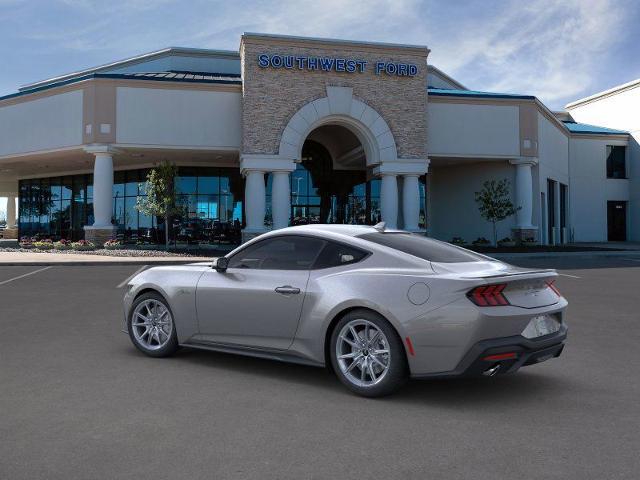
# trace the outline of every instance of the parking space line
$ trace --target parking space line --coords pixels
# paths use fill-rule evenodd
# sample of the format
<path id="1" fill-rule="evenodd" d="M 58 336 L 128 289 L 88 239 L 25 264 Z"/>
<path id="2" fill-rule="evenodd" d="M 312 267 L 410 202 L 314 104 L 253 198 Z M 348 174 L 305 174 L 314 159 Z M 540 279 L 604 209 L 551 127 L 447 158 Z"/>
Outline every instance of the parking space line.
<path id="1" fill-rule="evenodd" d="M 53 267 L 52 266 L 48 266 L 43 268 L 21 275 L 13 278 L 0 282 L 0 286 L 9 283 L 35 274 L 49 269 Z"/>
<path id="2" fill-rule="evenodd" d="M 126 279 L 116 286 L 116 289 L 120 289 L 126 286 L 129 281 L 137 275 L 143 271 L 148 268 L 148 265 L 143 265 L 142 267 L 137 270 L 133 274 L 126 278 Z"/>
<path id="3" fill-rule="evenodd" d="M 558 275 L 567 277 L 579 279 L 582 278 L 582 277 L 574 275 L 559 273 L 558 274 Z"/>

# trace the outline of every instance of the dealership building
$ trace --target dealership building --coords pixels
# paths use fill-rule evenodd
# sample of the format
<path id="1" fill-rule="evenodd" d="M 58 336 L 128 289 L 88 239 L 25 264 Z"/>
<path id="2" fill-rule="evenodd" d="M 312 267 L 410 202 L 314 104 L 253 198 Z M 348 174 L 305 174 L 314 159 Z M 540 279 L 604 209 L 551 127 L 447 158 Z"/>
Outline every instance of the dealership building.
<path id="1" fill-rule="evenodd" d="M 569 104 L 564 112 L 552 112 L 533 95 L 473 91 L 429 63 L 427 47 L 246 33 L 242 36 L 239 51 L 170 48 L 23 86 L 17 93 L 0 97 L 0 197 L 8 197 L 6 237 L 33 236 L 104 241 L 110 237 L 137 244 L 162 242 L 163 220 L 142 214 L 136 208 L 149 169 L 166 159 L 179 167 L 175 182 L 181 213 L 171 222 L 171 236 L 176 243 L 235 244 L 266 231 L 296 224 L 317 223 L 374 224 L 383 220 L 390 226 L 427 234 L 448 241 L 458 236 L 467 241 L 492 237 L 492 226 L 480 216 L 474 196 L 486 180 L 507 180 L 517 213 L 498 224 L 498 237 L 532 239 L 543 244 L 640 240 L 640 80 Z"/>

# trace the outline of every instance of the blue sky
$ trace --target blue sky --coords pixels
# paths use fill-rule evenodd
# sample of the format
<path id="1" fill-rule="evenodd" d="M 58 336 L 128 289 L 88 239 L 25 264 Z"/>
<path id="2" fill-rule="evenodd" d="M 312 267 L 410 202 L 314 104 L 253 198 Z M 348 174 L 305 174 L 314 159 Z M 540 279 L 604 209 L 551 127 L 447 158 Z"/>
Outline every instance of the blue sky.
<path id="1" fill-rule="evenodd" d="M 212 0 L 0 0 L 0 95 L 14 92 L 19 85 L 169 46 L 180 46 L 237 50 L 241 33 L 248 31 L 428 45 L 432 51 L 428 60 L 471 89 L 534 94 L 552 109 L 558 109 L 570 101 L 640 77 L 638 46 L 640 42 L 640 2 L 632 0 L 523 0 L 503 1 L 439 0 L 435 1 L 385 0 L 352 1 L 344 0 L 217 1 Z"/>
<path id="2" fill-rule="evenodd" d="M 0 0 L 0 94 L 12 93 L 19 85 L 169 46 L 237 49 L 241 32 L 248 31 L 420 44 L 425 44 L 432 49 L 429 61 L 473 89 L 534 94 L 554 110 L 567 102 L 609 87 L 640 77 L 637 47 L 640 42 L 640 2 L 620 0 L 435 1 L 385 0 L 352 1 L 346 0 L 217 1 L 213 0 Z"/>

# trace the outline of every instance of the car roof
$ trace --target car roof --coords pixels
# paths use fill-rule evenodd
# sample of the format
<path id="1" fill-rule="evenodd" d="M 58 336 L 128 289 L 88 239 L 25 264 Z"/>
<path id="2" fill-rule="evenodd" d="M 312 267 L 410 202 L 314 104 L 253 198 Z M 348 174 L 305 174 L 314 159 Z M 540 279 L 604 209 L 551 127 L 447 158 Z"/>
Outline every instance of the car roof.
<path id="1" fill-rule="evenodd" d="M 288 233 L 288 234 L 301 233 L 305 233 L 305 232 L 318 234 L 325 233 L 342 235 L 354 237 L 370 233 L 374 233 L 379 232 L 373 226 L 363 225 L 333 224 L 314 224 L 310 225 L 302 225 L 284 228 L 276 231 L 281 234 Z M 401 232 L 398 230 L 386 229 L 385 232 Z"/>

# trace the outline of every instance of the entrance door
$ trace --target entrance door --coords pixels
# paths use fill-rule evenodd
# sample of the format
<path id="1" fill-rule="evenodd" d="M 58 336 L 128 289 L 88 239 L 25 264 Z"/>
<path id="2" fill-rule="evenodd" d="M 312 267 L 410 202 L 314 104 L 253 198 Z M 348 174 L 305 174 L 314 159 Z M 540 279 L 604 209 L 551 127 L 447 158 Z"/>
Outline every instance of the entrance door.
<path id="1" fill-rule="evenodd" d="M 547 238 L 548 244 L 554 244 L 558 243 L 558 239 L 554 238 L 554 228 L 556 225 L 555 205 L 556 201 L 555 194 L 555 181 L 548 179 L 547 182 Z"/>
<path id="2" fill-rule="evenodd" d="M 627 231 L 626 220 L 627 202 L 621 201 L 607 201 L 607 208 L 608 238 L 609 241 L 626 241 L 626 229 Z"/>

